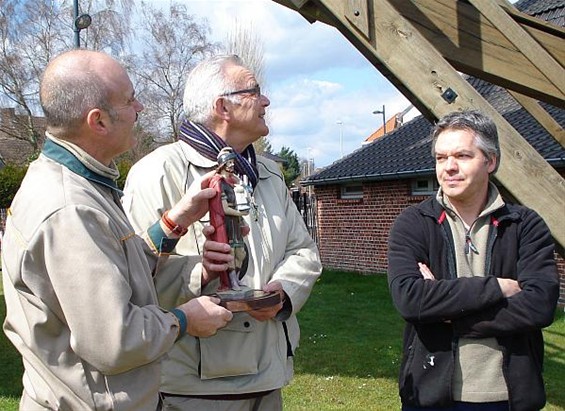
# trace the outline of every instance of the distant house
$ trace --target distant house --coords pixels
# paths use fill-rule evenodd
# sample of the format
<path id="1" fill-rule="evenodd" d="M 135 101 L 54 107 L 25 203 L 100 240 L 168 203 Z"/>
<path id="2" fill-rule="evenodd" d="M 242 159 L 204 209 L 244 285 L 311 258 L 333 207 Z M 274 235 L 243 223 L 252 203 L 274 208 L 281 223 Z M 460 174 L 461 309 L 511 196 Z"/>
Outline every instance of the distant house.
<path id="1" fill-rule="evenodd" d="M 387 272 L 387 246 L 388 234 L 397 215 L 408 206 L 420 202 L 437 191 L 438 186 L 435 176 L 435 163 L 431 153 L 431 142 L 429 135 L 432 125 L 423 116 L 419 116 L 393 131 L 364 146 L 305 180 L 303 184 L 313 186 L 317 201 L 318 241 L 323 264 L 331 268 L 369 273 Z M 555 169 L 565 176 L 565 149 L 536 122 L 505 90 L 477 79 L 469 78 L 471 83 Z M 565 128 L 565 110 L 542 104 L 561 126 Z M 565 285 L 565 262 L 559 257 L 561 283 Z M 565 305 L 565 296 L 562 289 L 560 303 Z"/>
<path id="2" fill-rule="evenodd" d="M 30 158 L 34 153 L 33 145 L 24 139 L 16 138 L 15 135 L 21 136 L 25 134 L 22 124 L 25 122 L 25 116 L 17 114 L 14 108 L 0 108 L 0 167 L 4 164 L 12 163 L 10 164 L 24 165 L 28 163 Z M 44 117 L 34 117 L 35 125 L 41 130 L 39 133 L 39 146 L 43 143 Z"/>
<path id="3" fill-rule="evenodd" d="M 317 235 L 323 266 L 331 268 L 368 273 L 387 272 L 387 247 L 388 235 L 394 221 L 401 211 L 410 205 L 418 203 L 437 192 L 438 186 L 435 176 L 435 162 L 431 155 L 431 140 L 429 136 L 432 125 L 425 117 L 419 116 L 395 129 L 387 123 L 387 133 L 383 135 L 378 131 L 368 138 L 370 142 L 303 181 L 304 185 L 313 186 L 317 202 Z M 565 149 L 504 89 L 481 80 L 467 76 L 467 80 L 561 175 L 565 177 Z M 520 10 L 563 27 L 565 23 L 565 5 L 563 1 L 545 0 L 522 0 L 515 4 Z M 561 127 L 565 127 L 565 110 L 544 103 L 540 103 Z M 557 255 L 561 286 L 560 305 L 565 305 L 565 260 Z M 502 189 L 503 195 L 510 200 L 509 195 Z"/>
<path id="4" fill-rule="evenodd" d="M 282 168 L 287 162 L 287 160 L 279 156 L 265 151 L 259 154 L 260 155 L 264 157 L 274 161 Z"/>

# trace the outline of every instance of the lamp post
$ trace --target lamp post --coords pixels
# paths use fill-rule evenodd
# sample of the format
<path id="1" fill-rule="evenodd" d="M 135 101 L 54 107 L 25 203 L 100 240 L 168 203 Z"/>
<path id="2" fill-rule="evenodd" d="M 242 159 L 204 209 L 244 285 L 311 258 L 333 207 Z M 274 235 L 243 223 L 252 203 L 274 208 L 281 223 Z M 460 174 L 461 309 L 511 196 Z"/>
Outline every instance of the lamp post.
<path id="1" fill-rule="evenodd" d="M 385 105 L 383 105 L 382 108 L 382 110 L 376 110 L 371 113 L 376 114 L 382 114 L 383 128 L 383 134 L 386 134 L 386 120 L 385 109 Z"/>
<path id="2" fill-rule="evenodd" d="M 91 15 L 87 14 L 83 14 L 79 15 L 79 9 L 78 0 L 74 0 L 74 17 L 73 21 L 74 41 L 75 48 L 80 48 L 80 31 L 89 27 L 92 21 Z"/>
<path id="3" fill-rule="evenodd" d="M 307 147 L 307 168 L 308 178 L 311 174 L 311 150 L 313 150 L 309 147 Z M 308 188 L 308 195 L 311 196 L 311 185 L 309 185 Z"/>
<path id="4" fill-rule="evenodd" d="M 344 157 L 343 156 L 343 133 L 342 128 L 343 122 L 340 120 L 339 120 L 335 123 L 338 125 L 339 125 L 340 146 L 340 158 Z"/>

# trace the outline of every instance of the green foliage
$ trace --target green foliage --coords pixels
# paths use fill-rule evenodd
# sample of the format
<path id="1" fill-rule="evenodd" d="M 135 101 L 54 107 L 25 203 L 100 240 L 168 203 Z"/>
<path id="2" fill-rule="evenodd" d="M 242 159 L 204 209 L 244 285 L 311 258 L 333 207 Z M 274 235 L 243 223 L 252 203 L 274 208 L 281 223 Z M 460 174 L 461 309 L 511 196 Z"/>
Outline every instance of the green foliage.
<path id="1" fill-rule="evenodd" d="M 119 179 L 118 177 L 117 183 L 118 187 L 122 190 L 124 189 L 126 179 L 130 169 L 133 165 L 131 161 L 127 158 L 121 158 L 116 161 L 116 166 L 120 174 Z"/>
<path id="2" fill-rule="evenodd" d="M 296 178 L 300 175 L 300 165 L 299 161 L 298 156 L 293 150 L 287 147 L 283 146 L 280 151 L 277 155 L 287 161 L 283 166 L 283 173 L 287 187 L 291 187 Z"/>
<path id="3" fill-rule="evenodd" d="M 0 169 L 0 208 L 9 208 L 10 205 L 16 193 L 19 188 L 27 170 L 27 166 L 21 166 L 10 164 Z"/>

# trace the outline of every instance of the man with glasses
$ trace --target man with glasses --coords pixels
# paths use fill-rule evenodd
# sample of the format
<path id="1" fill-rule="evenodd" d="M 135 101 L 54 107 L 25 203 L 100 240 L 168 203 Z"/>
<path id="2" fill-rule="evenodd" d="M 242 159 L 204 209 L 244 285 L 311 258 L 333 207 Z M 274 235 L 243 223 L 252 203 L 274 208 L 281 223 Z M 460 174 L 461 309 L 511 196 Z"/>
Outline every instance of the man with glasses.
<path id="1" fill-rule="evenodd" d="M 2 247 L 2 273 L 7 313 L 4 325 L 5 333 L 22 355 L 24 368 L 21 410 L 116 410 L 155 411 L 159 406 L 160 360 L 179 338 L 186 334 L 203 337 L 212 335 L 232 318 L 232 313 L 218 305 L 219 299 L 204 297 L 179 299 L 165 310 L 158 306 L 153 276 L 182 287 L 190 294 L 190 274 L 194 274 L 198 256 L 176 258 L 167 271 L 154 271 L 159 260 L 158 253 L 168 253 L 179 237 L 169 230 L 163 221 L 157 218 L 145 227 L 146 243 L 135 234 L 120 204 L 120 191 L 115 183 L 119 175 L 112 159 L 136 144 L 132 130 L 138 114 L 144 107 L 135 97 L 132 84 L 124 68 L 107 54 L 84 50 L 75 50 L 58 56 L 49 63 L 41 80 L 40 97 L 47 125 L 47 136 L 40 157 L 31 164 L 11 206 Z M 202 189 L 211 176 L 197 181 L 169 212 L 169 218 L 181 224 L 189 224 L 205 215 L 209 198 L 215 195 L 213 189 Z M 216 260 L 224 258 L 208 241 L 205 247 Z M 212 270 L 218 270 L 218 264 L 203 263 Z M 202 277 L 202 263 L 197 266 Z"/>
<path id="2" fill-rule="evenodd" d="M 223 147 L 232 147 L 234 154 L 235 172 L 251 195 L 251 207 L 245 220 L 251 231 L 245 240 L 249 255 L 248 268 L 241 281 L 249 288 L 280 292 L 283 302 L 275 306 L 245 313 L 235 313 L 233 320 L 213 337 L 198 339 L 187 335 L 177 342 L 164 364 L 161 390 L 166 410 L 282 410 L 281 389 L 293 375 L 292 357 L 297 346 L 299 335 L 296 314 L 304 305 L 321 270 L 317 247 L 309 235 L 301 217 L 290 197 L 279 167 L 274 162 L 255 154 L 252 143 L 269 132 L 264 116 L 270 101 L 263 95 L 254 75 L 238 56 L 216 56 L 199 63 L 188 76 L 184 96 L 185 119 L 180 128 L 179 141 L 159 148 L 142 159 L 131 169 L 126 185 L 126 195 L 123 203 L 133 225 L 139 228 L 158 218 L 184 194 L 191 182 L 217 167 L 217 157 Z M 207 219 L 179 229 L 188 233 L 177 243 L 176 252 L 185 255 L 203 252 L 203 227 L 208 224 Z M 217 290 L 218 280 L 202 283 L 201 294 L 212 294 Z"/>

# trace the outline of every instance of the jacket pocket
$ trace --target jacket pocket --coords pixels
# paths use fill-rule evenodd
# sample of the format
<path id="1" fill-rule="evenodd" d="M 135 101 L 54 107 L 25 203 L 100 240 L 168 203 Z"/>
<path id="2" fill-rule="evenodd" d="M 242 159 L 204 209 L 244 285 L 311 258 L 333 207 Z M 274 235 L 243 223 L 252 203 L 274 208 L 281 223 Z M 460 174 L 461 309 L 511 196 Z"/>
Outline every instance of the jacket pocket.
<path id="1" fill-rule="evenodd" d="M 411 333 L 406 348 L 407 352 L 403 361 L 399 383 L 401 397 L 403 404 L 420 407 L 444 407 L 452 404 L 452 397 L 451 390 L 454 359 L 451 334 L 448 327 L 443 325 L 437 325 L 432 327 L 418 327 L 415 333 Z"/>
<path id="2" fill-rule="evenodd" d="M 257 337 L 254 332 L 255 328 L 255 320 L 245 313 L 236 313 L 230 323 L 224 328 L 218 331 L 216 335 L 206 338 L 200 338 L 200 376 L 202 380 L 226 377 L 256 374 L 258 370 L 260 351 L 258 346 Z"/>

